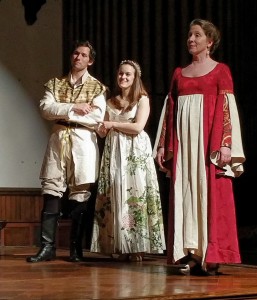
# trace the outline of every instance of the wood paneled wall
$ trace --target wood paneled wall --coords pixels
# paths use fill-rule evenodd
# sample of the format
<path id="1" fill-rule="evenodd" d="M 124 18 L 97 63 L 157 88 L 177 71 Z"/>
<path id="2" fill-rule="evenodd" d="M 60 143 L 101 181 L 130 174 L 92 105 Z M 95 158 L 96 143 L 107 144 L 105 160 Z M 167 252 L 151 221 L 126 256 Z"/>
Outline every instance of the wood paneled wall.
<path id="1" fill-rule="evenodd" d="M 0 246 L 40 246 L 40 223 L 43 200 L 40 190 L 35 190 L 25 191 L 21 190 L 17 191 L 13 190 L 7 191 L 0 190 L 0 219 L 8 221 L 5 228 L 0 231 Z M 69 236 L 70 220 L 61 220 L 58 227 L 56 240 L 58 247 L 68 247 L 69 241 Z"/>
<path id="2" fill-rule="evenodd" d="M 40 217 L 42 206 L 43 201 L 41 196 L 40 191 L 25 192 L 13 191 L 8 192 L 0 192 L 0 218 L 8 221 L 9 222 L 40 222 Z"/>

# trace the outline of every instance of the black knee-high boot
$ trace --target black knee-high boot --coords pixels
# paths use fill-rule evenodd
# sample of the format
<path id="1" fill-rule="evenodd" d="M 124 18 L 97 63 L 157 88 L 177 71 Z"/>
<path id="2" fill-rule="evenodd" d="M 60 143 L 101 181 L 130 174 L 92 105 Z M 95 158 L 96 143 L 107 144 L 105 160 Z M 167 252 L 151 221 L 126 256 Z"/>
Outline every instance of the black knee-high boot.
<path id="1" fill-rule="evenodd" d="M 70 254 L 69 261 L 74 262 L 78 262 L 83 261 L 83 246 L 82 246 L 84 230 L 84 225 L 83 221 L 84 213 L 80 212 L 81 213 L 72 215 L 72 222 L 70 234 Z"/>
<path id="2" fill-rule="evenodd" d="M 27 257 L 27 262 L 32 262 L 32 263 L 44 261 L 47 261 L 55 259 L 56 255 L 55 238 L 56 234 L 57 224 L 59 217 L 60 213 L 48 213 L 43 211 L 41 215 L 41 247 L 37 254 L 33 256 Z"/>

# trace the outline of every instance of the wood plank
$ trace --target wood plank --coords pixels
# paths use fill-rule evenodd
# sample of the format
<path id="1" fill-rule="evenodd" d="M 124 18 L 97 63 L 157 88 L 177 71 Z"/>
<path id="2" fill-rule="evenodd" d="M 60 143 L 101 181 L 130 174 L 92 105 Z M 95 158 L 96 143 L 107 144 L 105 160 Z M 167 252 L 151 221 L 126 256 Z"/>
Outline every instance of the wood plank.
<path id="1" fill-rule="evenodd" d="M 25 261 L 26 256 L 37 252 L 37 248 L 25 247 L 0 247 L 0 299 L 25 300 L 38 300 L 42 299 L 61 300 L 78 300 L 97 299 L 101 300 L 124 299 L 165 300 L 178 299 L 257 299 L 257 266 L 233 265 L 221 266 L 222 275 L 218 276 L 202 277 L 175 275 L 172 268 L 166 265 L 166 258 L 162 256 L 146 256 L 146 260 L 139 263 L 117 262 L 106 256 L 88 252 L 83 252 L 87 261 L 80 263 L 71 263 L 67 261 L 68 249 L 58 249 L 56 261 L 31 264 Z"/>
<path id="2" fill-rule="evenodd" d="M 40 195 L 41 193 L 41 189 L 39 188 L 0 188 L 0 195 Z"/>

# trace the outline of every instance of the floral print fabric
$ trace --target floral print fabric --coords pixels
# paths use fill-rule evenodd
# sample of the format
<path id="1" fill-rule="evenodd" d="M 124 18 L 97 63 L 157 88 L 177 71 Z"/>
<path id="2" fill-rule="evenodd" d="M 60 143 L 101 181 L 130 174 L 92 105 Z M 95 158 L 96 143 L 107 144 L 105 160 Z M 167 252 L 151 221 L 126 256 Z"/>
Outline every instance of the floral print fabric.
<path id="1" fill-rule="evenodd" d="M 98 192 L 96 203 L 95 216 L 91 251 L 111 254 L 114 253 L 134 253 L 138 252 L 157 253 L 162 253 L 165 247 L 162 211 L 159 189 L 154 161 L 152 155 L 152 149 L 149 137 L 145 131 L 137 135 L 129 135 L 111 129 L 106 138 L 105 146 L 101 164 L 98 187 Z M 131 123 L 136 115 L 137 105 L 131 111 L 123 113 L 120 110 L 107 107 L 111 120 L 126 122 L 130 119 Z"/>

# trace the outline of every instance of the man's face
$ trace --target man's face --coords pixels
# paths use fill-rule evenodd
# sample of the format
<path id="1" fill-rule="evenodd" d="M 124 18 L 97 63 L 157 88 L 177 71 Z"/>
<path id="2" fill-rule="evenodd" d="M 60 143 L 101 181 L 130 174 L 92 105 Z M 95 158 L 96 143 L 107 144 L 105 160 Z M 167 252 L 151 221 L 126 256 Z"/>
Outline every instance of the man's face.
<path id="1" fill-rule="evenodd" d="M 90 50 L 89 48 L 84 46 L 79 46 L 81 47 L 76 48 L 74 52 L 72 53 L 71 58 L 71 65 L 73 70 L 78 72 L 87 69 L 88 66 L 92 65 L 93 62 L 90 57 Z"/>

